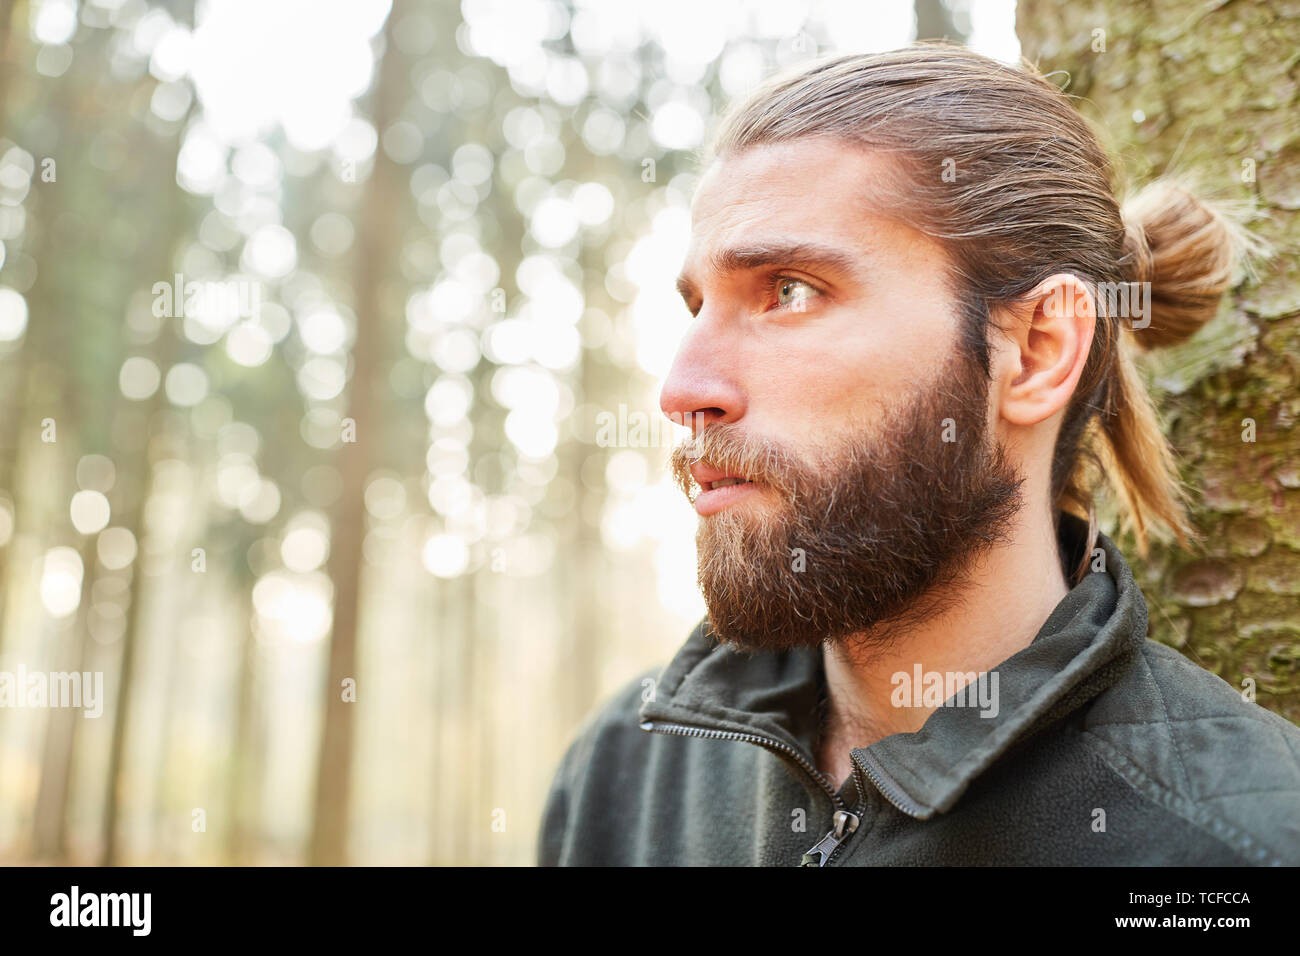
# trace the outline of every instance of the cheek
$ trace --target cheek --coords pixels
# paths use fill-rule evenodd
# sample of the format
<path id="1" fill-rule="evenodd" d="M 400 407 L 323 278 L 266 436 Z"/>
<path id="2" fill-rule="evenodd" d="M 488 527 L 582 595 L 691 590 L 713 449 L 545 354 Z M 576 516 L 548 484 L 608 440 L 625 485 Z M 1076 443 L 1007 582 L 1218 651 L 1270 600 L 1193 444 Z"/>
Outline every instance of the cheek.
<path id="1" fill-rule="evenodd" d="M 765 331 L 750 340 L 746 365 L 753 412 L 759 404 L 779 403 L 785 406 L 787 415 L 806 416 L 808 431 L 819 431 L 819 424 L 893 405 L 914 394 L 919 385 L 931 380 L 956 346 L 957 327 L 949 304 L 930 296 L 913 296 L 904 294 L 834 309 L 807 326 Z"/>

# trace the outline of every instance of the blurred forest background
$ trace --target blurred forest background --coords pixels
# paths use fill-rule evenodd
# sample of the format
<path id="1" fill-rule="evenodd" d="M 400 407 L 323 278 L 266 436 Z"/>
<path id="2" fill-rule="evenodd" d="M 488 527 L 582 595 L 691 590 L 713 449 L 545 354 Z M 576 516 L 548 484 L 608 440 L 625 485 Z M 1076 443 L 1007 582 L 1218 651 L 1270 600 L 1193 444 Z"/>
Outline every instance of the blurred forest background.
<path id="1" fill-rule="evenodd" d="M 564 748 L 593 705 L 644 668 L 666 661 L 704 611 L 695 583 L 694 514 L 663 472 L 676 431 L 660 424 L 657 389 L 689 317 L 672 287 L 687 239 L 696 150 L 720 110 L 775 68 L 821 53 L 891 49 L 919 37 L 950 37 L 1008 62 L 1020 56 L 1014 0 L 661 0 L 336 0 L 0 0 L 0 670 L 102 672 L 102 716 L 56 707 L 0 707 L 0 862 L 530 864 L 544 792 Z M 1260 703 L 1296 717 L 1296 554 L 1300 549 L 1300 475 L 1294 456 L 1297 282 L 1273 274 L 1224 313 L 1238 337 L 1197 339 L 1203 352 L 1232 356 L 1163 370 L 1168 398 L 1196 428 L 1211 405 L 1232 425 L 1242 394 L 1253 394 L 1263 457 L 1245 462 L 1220 433 L 1189 436 L 1234 476 L 1215 486 L 1241 500 L 1210 514 L 1222 554 L 1154 558 L 1144 582 L 1176 642 L 1235 685 L 1243 672 L 1260 676 Z M 1193 122 L 1152 138 L 1114 77 L 1150 78 L 1164 39 L 1138 40 L 1155 20 L 1187 18 L 1159 7 L 1142 23 L 1104 3 L 1021 2 L 1042 18 L 1024 50 L 1074 72 L 1107 26 L 1117 52 L 1089 60 L 1084 74 L 1115 98 L 1109 116 L 1160 168 Z M 1273 176 L 1297 137 L 1244 118 L 1231 151 L 1197 143 L 1231 191 L 1260 191 L 1237 176 L 1247 155 Z M 1269 49 L 1288 64 L 1256 78 L 1192 58 L 1202 77 L 1295 115 L 1294 55 Z M 1223 641 L 1243 600 L 1253 636 L 1248 648 Z M 1300 208 L 1295 158 L 1274 203 L 1280 211 Z M 1224 19 L 1282 4 L 1240 3 L 1213 15 Z M 1229 101 L 1205 88 L 1186 111 Z M 1272 238 L 1295 235 L 1293 211 Z"/>

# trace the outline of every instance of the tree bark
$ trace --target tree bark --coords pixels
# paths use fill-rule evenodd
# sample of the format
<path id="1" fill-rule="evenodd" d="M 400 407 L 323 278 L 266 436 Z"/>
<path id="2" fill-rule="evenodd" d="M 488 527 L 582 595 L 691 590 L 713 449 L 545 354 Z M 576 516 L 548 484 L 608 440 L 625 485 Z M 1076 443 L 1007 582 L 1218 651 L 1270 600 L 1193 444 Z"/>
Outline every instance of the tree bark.
<path id="1" fill-rule="evenodd" d="M 1300 414 L 1300 263 L 1295 252 L 1300 226 L 1300 113 L 1297 101 L 1300 24 L 1293 4 L 1272 0 L 1134 6 L 1113 0 L 1019 0 L 1017 28 L 1026 57 L 1044 71 L 1069 71 L 1069 92 L 1098 125 L 1124 171 L 1139 184 L 1157 173 L 1191 174 L 1207 198 L 1257 201 L 1259 213 L 1249 226 L 1277 250 L 1253 279 L 1233 290 L 1219 316 L 1190 342 L 1151 358 L 1146 367 L 1195 498 L 1194 520 L 1205 540 L 1193 554 L 1157 544 L 1148 560 L 1133 562 L 1150 609 L 1151 636 L 1175 647 L 1243 692 L 1254 686 L 1259 704 L 1300 722 L 1300 471 L 1295 423 Z"/>

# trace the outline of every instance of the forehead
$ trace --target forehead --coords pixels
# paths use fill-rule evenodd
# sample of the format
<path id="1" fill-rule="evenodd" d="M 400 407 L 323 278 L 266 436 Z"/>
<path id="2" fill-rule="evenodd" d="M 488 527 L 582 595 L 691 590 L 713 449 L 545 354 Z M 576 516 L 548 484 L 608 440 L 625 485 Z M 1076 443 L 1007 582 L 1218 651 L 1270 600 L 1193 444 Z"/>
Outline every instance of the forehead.
<path id="1" fill-rule="evenodd" d="M 887 198 L 897 178 L 896 159 L 843 140 L 820 137 L 811 137 L 787 142 L 763 144 L 717 157 L 702 175 L 692 203 L 692 238 L 688 261 L 707 255 L 711 249 L 759 241 L 835 241 L 860 248 L 864 239 L 899 228 L 888 220 Z"/>

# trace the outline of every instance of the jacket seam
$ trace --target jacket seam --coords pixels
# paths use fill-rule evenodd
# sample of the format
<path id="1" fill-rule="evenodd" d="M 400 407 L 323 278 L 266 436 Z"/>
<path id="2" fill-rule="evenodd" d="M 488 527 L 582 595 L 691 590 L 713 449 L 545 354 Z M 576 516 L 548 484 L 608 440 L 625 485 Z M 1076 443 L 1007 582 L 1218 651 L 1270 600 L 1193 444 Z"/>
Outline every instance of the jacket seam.
<path id="1" fill-rule="evenodd" d="M 1250 850 L 1257 849 L 1262 854 L 1259 858 L 1272 865 L 1282 865 L 1282 861 L 1268 848 L 1258 844 L 1256 840 L 1215 814 L 1153 779 L 1116 747 L 1088 730 L 1079 730 L 1080 739 L 1122 780 L 1137 794 L 1191 824 L 1207 836 L 1219 842 L 1240 858 L 1243 864 L 1255 864 L 1248 854 Z M 1220 834 L 1216 829 L 1227 831 Z"/>
<path id="2" fill-rule="evenodd" d="M 1187 723 L 1200 720 L 1229 719 L 1245 719 L 1256 725 L 1268 728 L 1276 732 L 1282 740 L 1298 776 L 1300 776 L 1300 759 L 1294 745 L 1296 739 L 1287 732 L 1296 725 L 1259 704 L 1253 704 L 1255 711 L 1239 715 L 1231 714 L 1208 715 L 1194 718 L 1180 718 L 1179 723 Z M 1148 649 L 1157 654 L 1165 653 L 1164 662 L 1184 672 L 1198 672 L 1202 675 L 1208 674 L 1222 681 L 1221 677 L 1192 662 L 1175 649 L 1155 641 L 1147 641 L 1144 650 L 1144 657 L 1154 676 L 1154 668 L 1145 653 Z M 1238 690 L 1224 680 L 1223 685 L 1237 695 Z M 1121 726 L 1121 722 L 1116 722 L 1114 726 Z"/>
<path id="3" fill-rule="evenodd" d="M 1143 663 L 1146 668 L 1159 702 L 1164 719 L 1164 723 L 1169 734 L 1176 759 L 1189 793 L 1193 791 L 1192 781 L 1181 756 L 1181 752 L 1173 726 L 1170 720 L 1164 694 L 1146 652 L 1145 646 L 1143 646 L 1141 655 Z"/>

